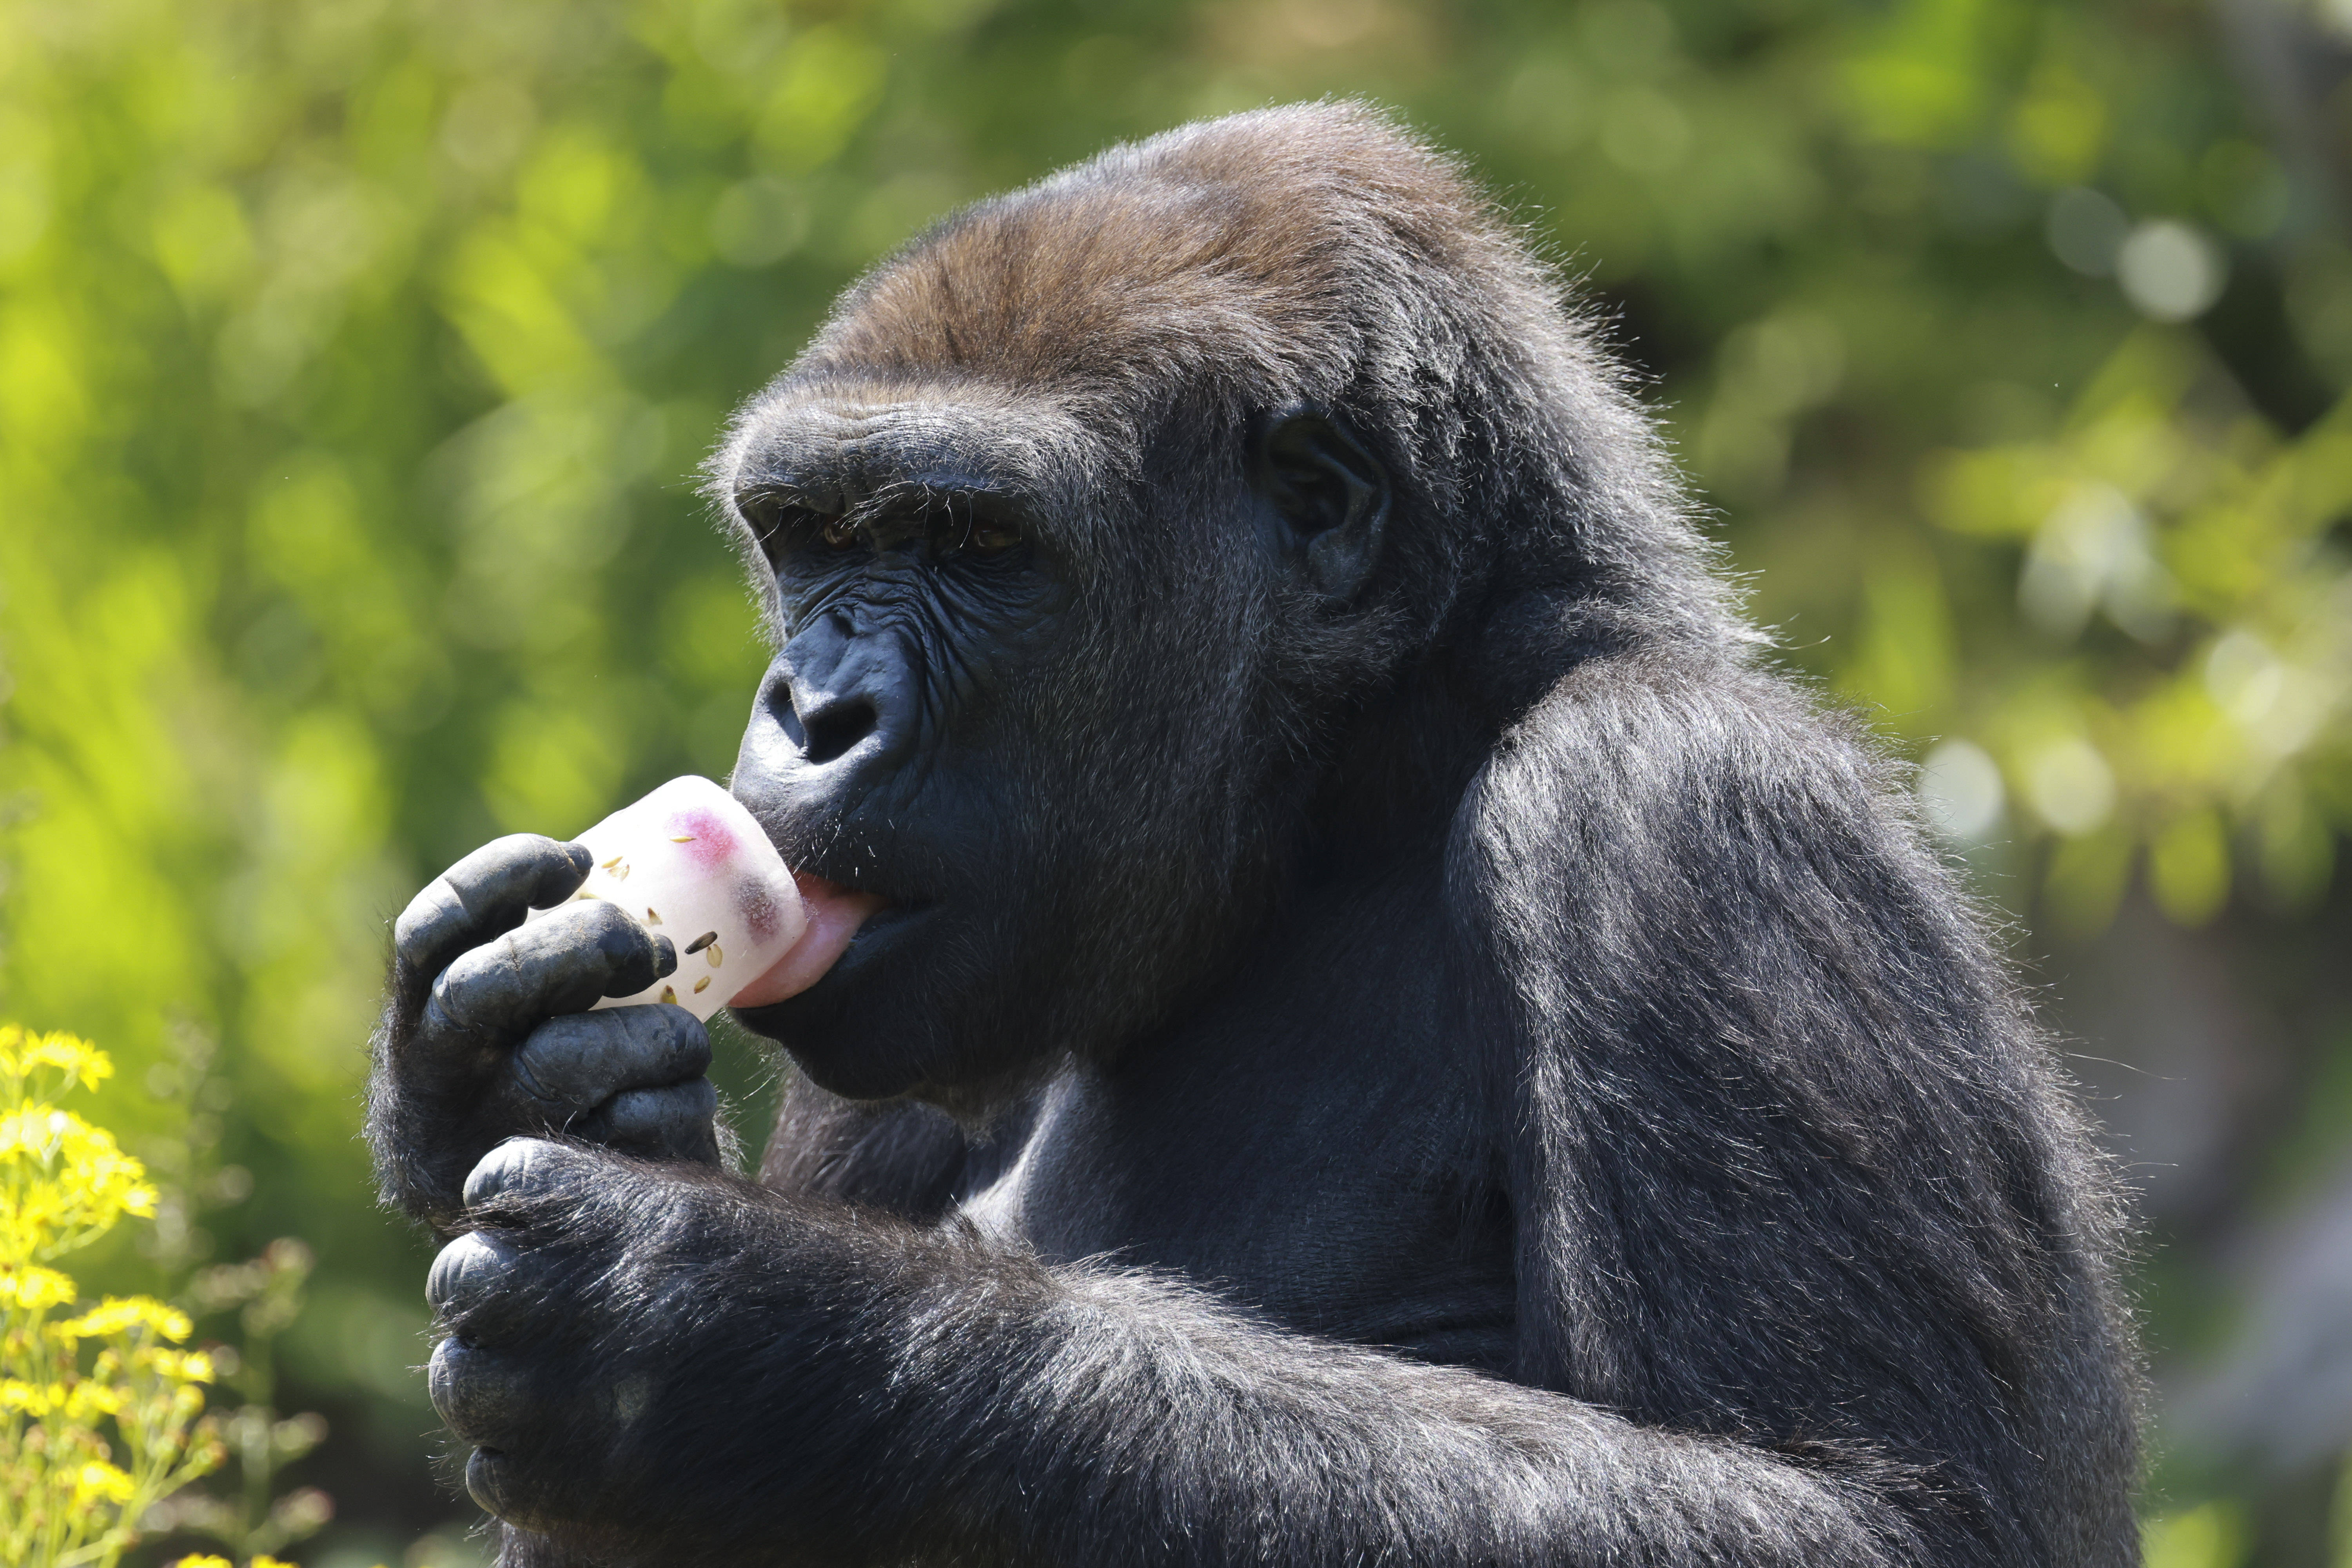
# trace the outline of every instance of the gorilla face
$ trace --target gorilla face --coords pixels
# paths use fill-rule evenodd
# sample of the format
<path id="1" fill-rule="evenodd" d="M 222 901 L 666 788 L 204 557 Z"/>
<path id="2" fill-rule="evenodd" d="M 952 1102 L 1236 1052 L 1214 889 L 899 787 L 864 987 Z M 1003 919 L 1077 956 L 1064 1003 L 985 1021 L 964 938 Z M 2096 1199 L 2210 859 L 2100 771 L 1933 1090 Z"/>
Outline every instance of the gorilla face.
<path id="1" fill-rule="evenodd" d="M 731 784 L 795 868 L 824 880 L 813 900 L 848 921 L 879 900 L 837 963 L 805 992 L 738 1015 L 783 1043 L 820 1086 L 858 1099 L 919 1092 L 953 1103 L 1068 1051 L 1108 1049 L 1223 963 L 1269 910 L 1312 773 L 1295 667 L 1324 622 L 1362 584 L 1387 508 L 1383 471 L 1341 426 L 1316 410 L 1293 409 L 1203 441 L 1150 441 L 1129 461 L 1070 416 L 979 389 L 845 388 L 832 376 L 804 387 L 785 382 L 740 421 L 719 477 L 767 581 L 778 647 L 751 715 Z"/>

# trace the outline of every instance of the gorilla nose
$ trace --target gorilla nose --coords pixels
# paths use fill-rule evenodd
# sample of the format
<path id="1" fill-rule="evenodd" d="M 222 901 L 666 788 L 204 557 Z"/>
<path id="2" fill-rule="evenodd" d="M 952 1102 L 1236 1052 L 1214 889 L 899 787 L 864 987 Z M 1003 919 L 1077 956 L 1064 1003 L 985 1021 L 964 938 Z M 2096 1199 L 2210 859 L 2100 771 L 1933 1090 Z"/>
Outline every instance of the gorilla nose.
<path id="1" fill-rule="evenodd" d="M 791 639 L 771 670 L 766 704 L 783 735 L 807 766 L 826 767 L 845 763 L 859 768 L 888 764 L 910 747 L 917 705 L 911 664 L 896 638 L 886 634 L 859 634 L 830 616 Z"/>
<path id="2" fill-rule="evenodd" d="M 788 693 L 789 707 L 779 717 L 783 729 L 811 764 L 823 765 L 838 760 L 877 728 L 879 716 L 872 700 L 861 692 L 840 697 L 828 694 L 803 694 L 796 685 Z"/>

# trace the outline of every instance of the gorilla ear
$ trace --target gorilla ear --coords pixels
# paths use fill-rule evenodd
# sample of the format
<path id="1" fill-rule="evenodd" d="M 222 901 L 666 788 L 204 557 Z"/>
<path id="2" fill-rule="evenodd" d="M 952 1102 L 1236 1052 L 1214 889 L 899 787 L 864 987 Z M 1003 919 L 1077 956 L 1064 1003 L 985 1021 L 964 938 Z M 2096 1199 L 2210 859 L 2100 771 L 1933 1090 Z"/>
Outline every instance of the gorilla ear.
<path id="1" fill-rule="evenodd" d="M 1252 444 L 1250 483 L 1280 522 L 1288 551 L 1297 558 L 1329 609 L 1344 608 L 1360 591 L 1377 560 L 1391 506 L 1391 486 L 1385 468 L 1337 416 L 1312 405 L 1299 405 L 1275 411 L 1263 421 Z"/>

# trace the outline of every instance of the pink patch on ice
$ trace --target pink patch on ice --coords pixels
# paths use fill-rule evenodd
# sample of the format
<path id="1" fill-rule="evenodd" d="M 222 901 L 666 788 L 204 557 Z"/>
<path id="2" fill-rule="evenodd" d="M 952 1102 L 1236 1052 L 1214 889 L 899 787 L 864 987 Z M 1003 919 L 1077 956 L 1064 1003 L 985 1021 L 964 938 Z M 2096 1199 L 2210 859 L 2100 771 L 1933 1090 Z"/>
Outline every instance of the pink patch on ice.
<path id="1" fill-rule="evenodd" d="M 738 913 L 744 921 L 754 941 L 763 942 L 775 933 L 783 912 L 766 884 L 757 879 L 744 879 L 736 882 L 733 889 L 734 900 Z"/>
<path id="2" fill-rule="evenodd" d="M 716 870 L 734 856 L 736 846 L 730 826 L 715 813 L 702 807 L 671 813 L 667 828 L 671 837 L 688 837 L 692 841 L 676 846 L 705 871 Z"/>

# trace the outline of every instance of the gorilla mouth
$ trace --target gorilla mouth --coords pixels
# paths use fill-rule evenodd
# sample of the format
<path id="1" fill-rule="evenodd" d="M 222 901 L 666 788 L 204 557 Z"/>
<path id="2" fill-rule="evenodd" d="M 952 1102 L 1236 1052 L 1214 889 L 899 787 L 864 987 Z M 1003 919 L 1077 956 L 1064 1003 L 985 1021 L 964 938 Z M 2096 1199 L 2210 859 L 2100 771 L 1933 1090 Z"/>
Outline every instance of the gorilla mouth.
<path id="1" fill-rule="evenodd" d="M 785 1000 L 814 985 L 842 957 L 866 921 L 892 906 L 889 900 L 877 894 L 857 890 L 805 870 L 794 874 L 809 921 L 803 936 L 778 961 L 735 996 L 730 1005 L 739 1008 L 764 1007 Z"/>

